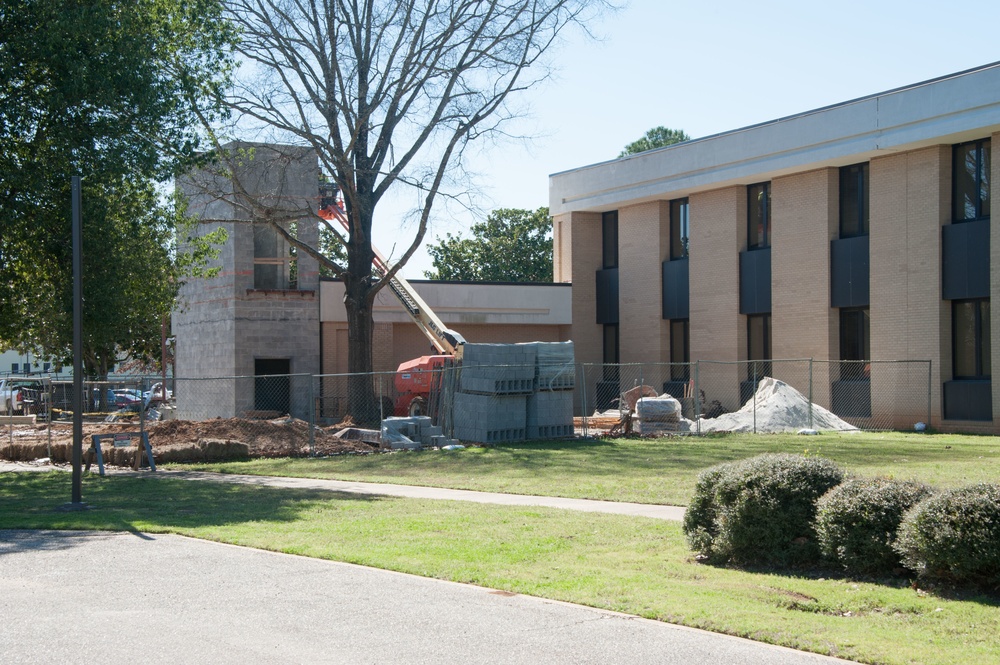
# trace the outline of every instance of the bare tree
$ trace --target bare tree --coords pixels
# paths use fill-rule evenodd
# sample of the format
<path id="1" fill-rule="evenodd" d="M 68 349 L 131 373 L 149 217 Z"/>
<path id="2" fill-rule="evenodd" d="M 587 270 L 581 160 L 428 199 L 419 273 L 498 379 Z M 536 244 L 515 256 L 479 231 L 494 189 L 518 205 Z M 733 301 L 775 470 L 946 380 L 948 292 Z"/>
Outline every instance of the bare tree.
<path id="1" fill-rule="evenodd" d="M 463 153 L 470 143 L 503 131 L 504 123 L 516 115 L 510 104 L 514 96 L 545 79 L 551 72 L 544 55 L 569 25 L 582 25 L 613 6 L 606 0 L 228 0 L 228 16 L 241 32 L 237 50 L 243 62 L 227 102 L 242 133 L 255 131 L 282 142 L 312 148 L 342 196 L 347 229 L 322 221 L 346 249 L 346 262 L 286 234 L 286 239 L 344 281 L 349 333 L 348 370 L 360 374 L 372 370 L 372 306 L 375 295 L 410 258 L 423 241 L 436 199 L 449 195 L 449 177 L 461 172 Z M 376 208 L 392 187 L 413 187 L 421 198 L 415 231 L 387 276 L 372 277 L 372 229 Z M 283 234 L 282 222 L 300 213 L 268 209 L 267 202 L 254 200 L 238 184 L 232 189 L 255 220 L 267 219 Z M 351 392 L 365 391 L 360 382 Z"/>

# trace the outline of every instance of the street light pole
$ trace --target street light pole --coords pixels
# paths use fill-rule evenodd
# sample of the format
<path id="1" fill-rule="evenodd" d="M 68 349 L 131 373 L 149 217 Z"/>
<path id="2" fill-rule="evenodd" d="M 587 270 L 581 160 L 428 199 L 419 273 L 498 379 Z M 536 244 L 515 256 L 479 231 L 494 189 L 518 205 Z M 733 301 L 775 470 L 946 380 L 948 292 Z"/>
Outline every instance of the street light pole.
<path id="1" fill-rule="evenodd" d="M 81 176 L 71 176 L 72 213 L 73 290 L 73 363 L 74 380 L 73 403 L 72 494 L 71 508 L 79 509 L 83 508 L 81 487 L 82 475 L 83 408 L 82 315 L 82 209 Z"/>

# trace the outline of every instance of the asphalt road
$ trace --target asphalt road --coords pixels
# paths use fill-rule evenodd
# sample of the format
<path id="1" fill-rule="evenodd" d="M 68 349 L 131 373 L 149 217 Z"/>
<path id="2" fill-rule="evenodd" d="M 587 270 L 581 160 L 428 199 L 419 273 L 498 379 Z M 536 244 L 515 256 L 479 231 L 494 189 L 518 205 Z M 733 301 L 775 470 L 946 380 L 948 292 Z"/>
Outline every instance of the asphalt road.
<path id="1" fill-rule="evenodd" d="M 363 567 L 212 543 L 178 536 L 111 533 L 0 531 L 0 660 L 4 663 L 312 663 L 462 663 L 547 663 L 763 665 L 767 664 L 818 665 L 843 661 L 595 609 Z"/>

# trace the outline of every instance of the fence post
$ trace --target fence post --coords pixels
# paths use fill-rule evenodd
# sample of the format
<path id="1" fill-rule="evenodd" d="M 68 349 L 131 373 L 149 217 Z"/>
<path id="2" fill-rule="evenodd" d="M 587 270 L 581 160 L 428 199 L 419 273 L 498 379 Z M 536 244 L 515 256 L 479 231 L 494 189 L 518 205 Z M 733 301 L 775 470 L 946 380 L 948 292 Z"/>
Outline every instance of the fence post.
<path id="1" fill-rule="evenodd" d="M 932 399 L 932 388 L 933 382 L 932 367 L 933 361 L 928 359 L 928 370 L 927 393 L 927 419 L 926 423 L 927 427 L 931 427 Z"/>
<path id="2" fill-rule="evenodd" d="M 808 425 L 809 429 L 813 429 L 813 375 L 814 377 L 813 368 L 813 358 L 810 358 L 808 368 L 809 368 L 808 375 Z"/>
<path id="3" fill-rule="evenodd" d="M 314 394 L 315 385 L 314 382 L 316 377 L 309 374 L 308 381 L 308 402 L 309 406 L 308 410 L 309 426 L 309 457 L 315 457 L 315 440 L 316 414 Z"/>
<path id="4" fill-rule="evenodd" d="M 586 388 L 588 379 L 587 375 L 586 364 L 581 363 L 580 366 L 581 379 L 580 383 L 581 387 L 581 409 L 583 429 L 583 436 L 589 436 L 589 426 L 587 394 Z"/>
<path id="5" fill-rule="evenodd" d="M 701 436 L 701 413 L 700 388 L 699 384 L 700 376 L 700 359 L 694 363 L 694 407 L 696 423 L 696 435 Z"/>
<path id="6" fill-rule="evenodd" d="M 753 433 L 757 434 L 757 409 L 756 402 L 757 380 L 757 362 L 752 360 L 752 375 L 753 377 L 751 389 L 753 394 Z"/>

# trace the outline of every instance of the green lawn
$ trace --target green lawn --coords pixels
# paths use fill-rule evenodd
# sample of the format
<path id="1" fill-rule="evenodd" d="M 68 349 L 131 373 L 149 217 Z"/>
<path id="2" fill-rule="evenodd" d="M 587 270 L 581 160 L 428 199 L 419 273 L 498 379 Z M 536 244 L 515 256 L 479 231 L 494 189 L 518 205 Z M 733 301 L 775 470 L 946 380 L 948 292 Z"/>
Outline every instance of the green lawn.
<path id="1" fill-rule="evenodd" d="M 187 468 L 233 473 L 322 478 L 433 486 L 474 490 L 676 505 L 687 505 L 699 471 L 720 462 L 748 457 L 765 452 L 795 452 L 826 457 L 837 462 L 853 474 L 914 478 L 942 488 L 980 482 L 1000 482 L 1000 441 L 997 437 L 892 433 L 824 434 L 813 436 L 785 435 L 731 435 L 696 438 L 591 440 L 512 444 L 450 452 L 438 451 L 313 459 L 281 459 L 215 464 L 183 465 Z"/>
<path id="2" fill-rule="evenodd" d="M 54 511 L 70 497 L 70 474 L 0 473 L 0 528 L 106 529 L 177 533 L 229 543 L 355 563 L 600 607 L 873 663 L 1000 663 L 1000 611 L 997 600 L 980 597 L 942 597 L 909 588 L 905 582 L 874 583 L 831 575 L 819 576 L 745 572 L 694 563 L 677 524 L 665 521 L 547 509 L 361 496 L 180 480 L 167 477 L 84 477 L 83 498 L 93 509 L 72 514 Z"/>

